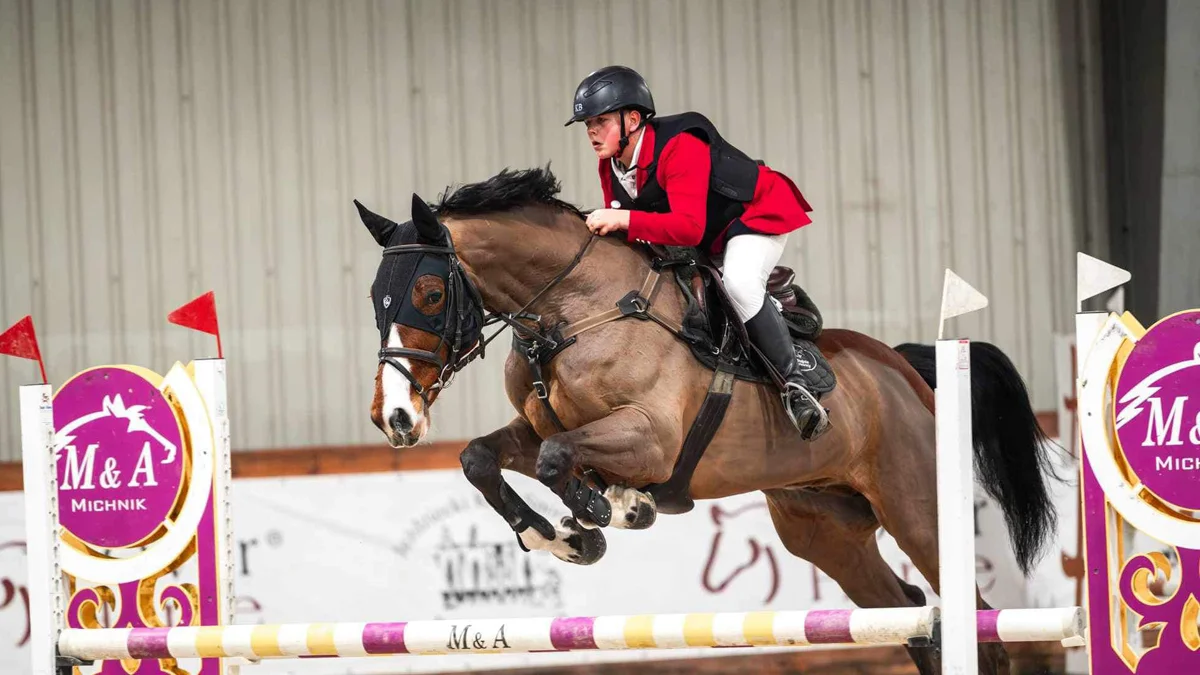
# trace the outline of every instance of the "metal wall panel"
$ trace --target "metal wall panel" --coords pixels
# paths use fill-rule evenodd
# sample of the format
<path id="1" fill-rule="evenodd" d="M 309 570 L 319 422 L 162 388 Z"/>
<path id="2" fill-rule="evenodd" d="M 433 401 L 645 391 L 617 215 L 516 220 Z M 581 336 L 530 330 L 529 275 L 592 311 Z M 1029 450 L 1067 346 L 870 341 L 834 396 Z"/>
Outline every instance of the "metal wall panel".
<path id="1" fill-rule="evenodd" d="M 661 110 L 701 109 L 736 143 L 796 179 L 814 206 L 814 224 L 794 236 L 785 257 L 834 325 L 862 329 L 890 343 L 934 339 L 942 270 L 950 265 L 991 297 L 991 309 L 953 325 L 954 332 L 995 341 L 1013 355 L 1042 408 L 1053 407 L 1052 332 L 1070 327 L 1073 251 L 1094 237 L 1099 209 L 1093 8 L 1089 2 L 888 0 L 578 2 L 453 0 L 398 2 L 181 1 L 47 2 L 0 0 L 0 266 L 0 322 L 34 314 L 53 381 L 97 363 L 134 362 L 165 371 L 174 360 L 213 354 L 209 340 L 165 323 L 165 312 L 211 287 L 217 294 L 228 358 L 235 447 L 263 447 L 374 442 L 379 438 L 367 419 L 377 343 L 366 293 L 380 253 L 354 217 L 353 196 L 401 220 L 412 190 L 434 198 L 447 184 L 483 178 L 502 168 L 552 163 L 569 198 L 588 208 L 600 205 L 594 159 L 579 127 L 563 128 L 576 81 L 599 65 L 622 61 L 645 72 Z M 460 439 L 489 431 L 512 415 L 501 388 L 502 349 L 465 372 L 437 406 L 436 436 Z M 37 366 L 6 359 L 0 367 L 0 460 L 18 456 L 16 384 L 34 379 Z"/>

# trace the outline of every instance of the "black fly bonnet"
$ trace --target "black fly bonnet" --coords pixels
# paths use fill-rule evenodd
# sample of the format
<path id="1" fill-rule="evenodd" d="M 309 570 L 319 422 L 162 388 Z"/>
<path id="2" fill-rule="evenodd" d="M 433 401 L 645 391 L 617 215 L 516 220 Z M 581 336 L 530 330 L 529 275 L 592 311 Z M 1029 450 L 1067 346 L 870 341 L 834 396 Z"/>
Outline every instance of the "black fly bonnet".
<path id="1" fill-rule="evenodd" d="M 482 352 L 481 336 L 484 324 L 483 303 L 477 289 L 465 273 L 456 255 L 448 232 L 425 202 L 414 194 L 412 208 L 413 220 L 400 225 L 370 211 L 355 199 L 360 216 L 378 243 L 385 249 L 371 292 L 381 343 L 378 360 L 402 373 L 429 408 L 429 391 L 446 388 L 454 374 Z M 392 324 L 408 327 L 440 336 L 440 341 L 432 351 L 387 346 Z M 441 280 L 444 288 L 440 311 L 430 314 L 421 311 L 412 300 L 418 280 L 431 275 Z M 438 380 L 426 390 L 403 363 L 401 357 L 433 364 L 439 371 Z M 448 358 L 443 359 L 440 354 L 444 346 L 448 349 Z"/>
<path id="2" fill-rule="evenodd" d="M 361 219 L 383 250 L 383 257 L 370 292 L 382 346 L 378 353 L 379 362 L 395 369 L 403 375 L 429 408 L 431 391 L 439 391 L 448 386 L 454 374 L 475 359 L 484 356 L 486 345 L 498 336 L 503 329 L 510 326 L 532 345 L 533 352 L 549 349 L 551 354 L 574 340 L 561 341 L 523 325 L 521 321 L 540 322 L 541 316 L 525 312 L 567 276 L 580 262 L 597 236 L 589 236 L 571 262 L 516 312 L 485 312 L 483 298 L 461 265 L 448 230 L 420 197 L 413 194 L 412 220 L 400 225 L 371 211 L 355 200 Z M 440 336 L 439 344 L 431 351 L 386 345 L 392 325 L 403 326 Z M 420 279 L 431 276 L 442 280 L 445 295 L 432 304 L 442 303 L 440 309 L 432 314 L 421 311 L 414 299 Z M 425 389 L 400 359 L 413 359 L 434 365 L 439 371 L 437 380 Z M 482 339 L 483 328 L 494 323 L 506 324 L 486 339 Z M 447 348 L 448 357 L 444 360 L 439 353 Z M 545 400 L 544 385 L 538 395 Z M 602 320 L 612 320 L 624 314 L 618 314 Z"/>

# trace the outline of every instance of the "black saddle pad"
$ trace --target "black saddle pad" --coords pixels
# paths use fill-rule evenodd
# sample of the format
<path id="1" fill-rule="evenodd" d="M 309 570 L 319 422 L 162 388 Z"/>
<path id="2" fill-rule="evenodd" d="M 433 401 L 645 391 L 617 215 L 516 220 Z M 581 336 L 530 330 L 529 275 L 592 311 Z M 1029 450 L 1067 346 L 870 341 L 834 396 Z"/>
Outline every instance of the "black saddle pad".
<path id="1" fill-rule="evenodd" d="M 801 372 L 806 380 L 810 391 L 819 396 L 830 392 L 836 387 L 836 376 L 825 356 L 815 343 L 806 340 L 793 338 L 793 340 Z"/>
<path id="2" fill-rule="evenodd" d="M 692 353 L 705 367 L 714 370 L 721 364 L 738 379 L 758 383 L 772 383 L 771 379 L 756 359 L 750 358 L 743 347 L 738 343 L 731 341 L 731 346 L 717 353 L 701 344 L 690 344 Z M 825 356 L 814 342 L 793 337 L 793 343 L 802 374 L 810 391 L 819 397 L 832 391 L 836 386 L 836 375 Z"/>
<path id="3" fill-rule="evenodd" d="M 705 284 L 706 308 L 703 312 L 696 303 L 690 303 L 690 308 L 684 322 L 684 332 L 696 338 L 689 346 L 695 357 L 708 368 L 715 369 L 720 363 L 739 379 L 760 383 L 768 383 L 772 381 L 759 359 L 751 356 L 751 352 L 744 343 L 740 326 L 733 325 L 735 314 L 724 293 L 711 282 Z M 816 344 L 822 329 L 822 322 L 819 311 L 803 291 L 793 285 L 790 291 L 798 303 L 783 306 L 782 312 L 790 333 L 802 374 L 810 391 L 819 396 L 830 392 L 836 387 L 836 376 L 826 357 Z"/>

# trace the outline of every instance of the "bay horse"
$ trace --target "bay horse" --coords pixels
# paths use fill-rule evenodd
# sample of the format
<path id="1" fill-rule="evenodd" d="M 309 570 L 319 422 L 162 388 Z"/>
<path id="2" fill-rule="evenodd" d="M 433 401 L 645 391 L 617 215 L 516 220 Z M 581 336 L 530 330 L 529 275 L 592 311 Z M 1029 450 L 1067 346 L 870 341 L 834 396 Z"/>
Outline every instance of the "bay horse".
<path id="1" fill-rule="evenodd" d="M 554 350 L 544 368 L 515 347 L 505 362 L 505 393 L 517 413 L 506 426 L 470 441 L 459 457 L 466 477 L 511 527 L 525 550 L 541 549 L 571 563 L 592 564 L 605 553 L 604 534 L 587 509 L 553 524 L 534 511 L 503 479 L 502 468 L 536 478 L 566 501 L 587 493 L 589 510 L 600 492 L 612 513 L 609 526 L 639 529 L 651 526 L 657 512 L 681 512 L 697 501 L 761 490 L 783 547 L 824 571 L 861 608 L 925 605 L 923 591 L 897 577 L 880 554 L 875 533 L 882 525 L 935 590 L 939 588 L 934 406 L 934 347 L 907 343 L 894 348 L 852 330 L 824 329 L 816 344 L 836 374 L 837 386 L 825 399 L 834 427 L 811 443 L 801 441 L 771 383 L 733 381 L 727 412 L 692 475 L 685 506 L 656 504 L 649 488 L 669 480 L 714 374 L 666 326 L 680 321 L 687 307 L 680 289 L 652 291 L 659 321 L 609 320 L 565 340 L 553 328 L 610 312 L 623 296 L 647 283 L 652 258 L 644 248 L 614 236 L 596 237 L 586 228 L 582 211 L 558 198 L 559 183 L 548 167 L 502 172 L 488 180 L 447 190 L 433 207 L 414 194 L 410 221 L 400 224 L 372 212 L 356 200 L 361 219 L 384 252 L 370 293 L 382 342 L 370 417 L 394 448 L 415 446 L 430 431 L 430 407 L 458 370 L 485 353 L 484 325 L 501 323 L 514 329 L 516 347 L 547 340 Z M 1018 564 L 1027 575 L 1057 520 L 1042 473 L 1049 472 L 1048 441 L 1038 425 L 1024 383 L 1010 360 L 995 346 L 974 341 L 971 354 L 975 461 L 981 484 L 1002 508 Z M 1008 672 L 1008 658 L 1001 644 L 980 645 L 981 673 Z M 940 673 L 937 649 L 917 646 L 908 649 L 921 674 Z"/>

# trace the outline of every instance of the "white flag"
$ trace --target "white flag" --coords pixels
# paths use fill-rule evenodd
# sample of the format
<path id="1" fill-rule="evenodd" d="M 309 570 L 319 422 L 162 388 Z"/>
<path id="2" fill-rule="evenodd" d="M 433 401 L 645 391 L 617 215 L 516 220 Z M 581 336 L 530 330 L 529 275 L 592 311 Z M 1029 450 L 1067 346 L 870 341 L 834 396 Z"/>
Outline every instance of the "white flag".
<path id="1" fill-rule="evenodd" d="M 943 339 L 945 320 L 962 315 L 985 308 L 988 304 L 987 298 L 947 267 L 945 274 L 939 330 L 939 339 Z"/>
<path id="2" fill-rule="evenodd" d="M 1130 272 L 1080 252 L 1077 255 L 1077 300 L 1080 310 L 1084 301 L 1127 282 L 1132 278 Z"/>

